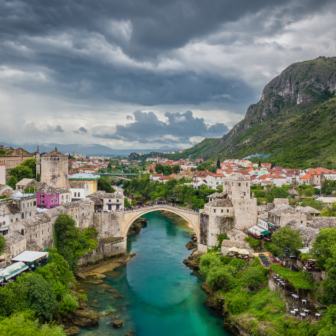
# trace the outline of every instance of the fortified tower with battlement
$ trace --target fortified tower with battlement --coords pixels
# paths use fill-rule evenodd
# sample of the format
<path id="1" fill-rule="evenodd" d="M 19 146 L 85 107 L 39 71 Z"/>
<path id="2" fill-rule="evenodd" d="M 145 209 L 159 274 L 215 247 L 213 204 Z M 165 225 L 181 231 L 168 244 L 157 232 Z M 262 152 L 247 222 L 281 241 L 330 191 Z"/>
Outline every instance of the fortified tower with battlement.
<path id="1" fill-rule="evenodd" d="M 48 185 L 57 188 L 68 189 L 68 156 L 63 154 L 56 149 L 49 152 L 41 156 L 41 182 L 45 182 Z"/>
<path id="2" fill-rule="evenodd" d="M 200 240 L 198 246 L 199 252 L 204 253 L 206 252 L 208 247 L 212 247 L 217 245 L 219 235 L 223 234 L 233 229 L 244 231 L 257 224 L 257 199 L 250 197 L 250 180 L 241 174 L 236 174 L 224 179 L 223 188 L 223 192 L 219 194 L 217 193 L 208 196 L 210 202 L 206 204 L 204 210 L 200 210 Z"/>

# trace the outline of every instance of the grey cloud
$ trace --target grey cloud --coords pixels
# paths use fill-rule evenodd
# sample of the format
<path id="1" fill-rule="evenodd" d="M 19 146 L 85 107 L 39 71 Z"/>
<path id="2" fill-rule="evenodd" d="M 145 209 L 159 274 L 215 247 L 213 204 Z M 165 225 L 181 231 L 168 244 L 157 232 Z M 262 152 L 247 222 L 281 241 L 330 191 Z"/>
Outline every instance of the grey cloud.
<path id="1" fill-rule="evenodd" d="M 184 143 L 193 144 L 190 138 L 193 137 L 219 137 L 228 132 L 228 127 L 222 123 L 217 123 L 210 126 L 206 125 L 204 119 L 195 117 L 191 111 L 187 111 L 184 113 L 176 113 L 166 112 L 165 115 L 168 121 L 164 122 L 159 120 L 156 114 L 152 112 L 135 111 L 133 114 L 135 122 L 124 125 L 117 125 L 115 132 L 107 133 L 103 133 L 95 132 L 93 136 L 98 138 L 102 138 L 129 141 L 131 142 L 135 141 L 143 143 L 175 143 L 173 144 Z"/>
<path id="2" fill-rule="evenodd" d="M 232 44 L 237 38 L 243 43 L 252 43 L 251 32 L 257 31 L 259 36 L 274 35 L 283 30 L 286 25 L 324 9 L 331 2 L 327 0 L 316 1 L 312 0 L 258 0 L 244 2 L 243 6 L 235 0 L 213 0 L 210 4 L 201 0 L 187 0 L 157 1 L 149 0 L 133 1 L 101 0 L 98 7 L 93 1 L 62 0 L 51 2 L 32 0 L 13 0 L 9 6 L 7 2 L 0 2 L 0 19 L 3 27 L 0 33 L 1 66 L 10 66 L 23 71 L 39 71 L 47 73 L 49 83 L 37 83 L 27 80 L 14 84 L 29 90 L 43 90 L 51 94 L 83 99 L 97 99 L 102 98 L 141 105 L 174 104 L 200 104 L 224 93 L 236 100 L 250 102 L 255 95 L 250 85 L 234 74 L 226 75 L 221 74 L 215 75 L 206 73 L 197 74 L 193 71 L 159 72 L 139 68 L 131 70 L 128 64 L 115 64 L 102 59 L 104 53 L 97 53 L 104 43 L 115 50 L 119 48 L 133 60 L 144 60 L 155 67 L 163 56 L 173 59 L 175 50 L 184 46 L 191 41 L 196 41 L 218 31 L 229 31 L 228 40 L 219 40 L 223 44 Z M 232 25 L 246 18 L 252 18 L 236 32 L 237 27 Z M 219 98 L 216 106 L 222 106 L 223 102 Z M 231 25 L 231 30 L 225 29 Z"/>
<path id="3" fill-rule="evenodd" d="M 89 131 L 84 127 L 80 127 L 78 130 L 74 131 L 74 133 L 79 134 L 85 134 Z"/>
<path id="4" fill-rule="evenodd" d="M 55 126 L 48 126 L 48 132 L 54 132 L 63 133 L 64 131 L 64 129 L 59 125 Z"/>
<path id="5" fill-rule="evenodd" d="M 133 117 L 129 115 L 127 115 L 126 118 L 128 120 L 133 120 Z"/>

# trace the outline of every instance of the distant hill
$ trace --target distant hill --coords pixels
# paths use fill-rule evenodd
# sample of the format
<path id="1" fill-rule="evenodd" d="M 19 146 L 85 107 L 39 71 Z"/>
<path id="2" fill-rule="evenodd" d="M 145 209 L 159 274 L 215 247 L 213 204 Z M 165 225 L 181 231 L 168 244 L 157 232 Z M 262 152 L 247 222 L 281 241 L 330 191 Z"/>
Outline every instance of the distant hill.
<path id="1" fill-rule="evenodd" d="M 150 149 L 125 149 L 117 150 L 106 146 L 95 144 L 88 145 L 70 144 L 63 144 L 52 143 L 48 144 L 39 144 L 40 152 L 47 152 L 57 147 L 57 149 L 63 153 L 73 153 L 73 152 L 85 155 L 95 155 L 118 156 L 129 156 L 132 152 L 137 153 L 149 153 L 153 151 L 168 151 L 177 150 L 172 148 Z M 0 141 L 0 145 L 1 144 L 7 147 L 10 146 L 16 149 L 16 148 L 21 147 L 29 152 L 36 152 L 36 144 L 29 144 L 15 145 L 5 142 Z"/>
<path id="2" fill-rule="evenodd" d="M 193 158 L 201 157 L 216 160 L 218 156 L 222 159 L 233 158 L 243 158 L 258 153 L 265 154 L 259 158 L 267 157 L 267 161 L 280 165 L 284 165 L 288 167 L 313 167 L 319 165 L 336 168 L 336 100 L 335 96 L 336 84 L 336 57 L 320 57 L 313 60 L 292 64 L 277 77 L 272 80 L 263 90 L 261 100 L 256 104 L 249 106 L 245 118 L 233 127 L 231 131 L 219 139 L 206 139 L 194 147 L 185 151 L 184 155 Z M 253 160 L 259 160 L 258 156 Z"/>

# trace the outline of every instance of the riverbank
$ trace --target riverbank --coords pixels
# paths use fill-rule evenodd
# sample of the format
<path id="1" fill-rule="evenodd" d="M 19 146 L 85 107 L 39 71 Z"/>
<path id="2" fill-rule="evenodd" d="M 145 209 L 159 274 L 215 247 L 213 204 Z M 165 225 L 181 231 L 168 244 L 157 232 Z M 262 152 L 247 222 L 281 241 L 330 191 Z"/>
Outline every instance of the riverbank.
<path id="1" fill-rule="evenodd" d="M 141 229 L 141 234 L 128 237 L 127 252 L 136 253 L 136 256 L 130 259 L 126 257 L 116 258 L 80 269 L 84 274 L 85 278 L 79 281 L 77 288 L 78 293 L 86 294 L 88 298 L 87 307 L 99 313 L 99 325 L 81 328 L 79 336 L 107 335 L 112 333 L 116 336 L 124 336 L 129 333 L 134 333 L 139 336 L 171 336 L 215 336 L 232 335 L 223 329 L 220 316 L 203 305 L 206 295 L 201 288 L 202 281 L 182 263 L 183 259 L 187 258 L 191 252 L 184 247 L 190 239 L 191 230 L 187 227 L 164 217 L 157 212 L 146 214 L 148 226 Z M 123 321 L 122 327 L 117 328 L 112 325 L 115 320 Z"/>

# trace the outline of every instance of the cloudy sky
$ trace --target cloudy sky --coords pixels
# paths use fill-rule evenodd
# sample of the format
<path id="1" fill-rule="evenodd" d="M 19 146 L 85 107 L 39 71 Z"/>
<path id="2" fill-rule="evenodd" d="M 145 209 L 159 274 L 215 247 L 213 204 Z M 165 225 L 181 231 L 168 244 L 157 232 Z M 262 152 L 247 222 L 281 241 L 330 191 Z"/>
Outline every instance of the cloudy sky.
<path id="1" fill-rule="evenodd" d="M 320 56 L 336 56 L 335 1 L 317 0 L 169 0 L 59 0 L 55 1 L 27 0 L 0 0 L 0 141 L 16 144 L 46 142 L 106 145 L 116 149 L 129 148 L 157 148 L 164 147 L 187 148 L 207 137 L 220 137 L 245 116 L 248 104 L 255 103 L 260 99 L 262 88 L 290 64 Z"/>

